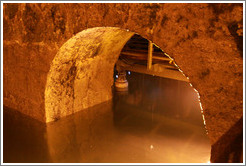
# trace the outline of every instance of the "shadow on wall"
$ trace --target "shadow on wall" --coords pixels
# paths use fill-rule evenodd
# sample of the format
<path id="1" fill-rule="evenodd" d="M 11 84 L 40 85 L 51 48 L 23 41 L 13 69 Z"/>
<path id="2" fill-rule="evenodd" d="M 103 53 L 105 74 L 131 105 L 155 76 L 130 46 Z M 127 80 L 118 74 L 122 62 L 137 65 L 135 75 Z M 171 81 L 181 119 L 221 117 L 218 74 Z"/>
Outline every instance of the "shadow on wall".
<path id="1" fill-rule="evenodd" d="M 211 155 L 211 162 L 216 163 L 242 163 L 243 161 L 243 117 L 241 117 L 234 126 L 232 126 L 213 146 L 212 144 Z"/>
<path id="2" fill-rule="evenodd" d="M 43 163 L 52 162 L 50 157 L 48 144 L 46 138 L 47 140 L 47 126 L 43 123 L 21 113 L 20 112 L 4 106 L 3 109 L 3 114 L 4 118 L 3 123 L 4 128 L 3 129 L 3 162 L 6 163 Z"/>

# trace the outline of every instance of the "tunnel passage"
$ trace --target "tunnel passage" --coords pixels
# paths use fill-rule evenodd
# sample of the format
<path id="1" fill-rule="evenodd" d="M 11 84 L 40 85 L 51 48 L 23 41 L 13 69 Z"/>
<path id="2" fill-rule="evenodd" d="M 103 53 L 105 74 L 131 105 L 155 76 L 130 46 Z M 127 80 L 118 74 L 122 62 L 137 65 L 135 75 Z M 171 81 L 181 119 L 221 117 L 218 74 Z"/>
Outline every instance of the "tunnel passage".
<path id="1" fill-rule="evenodd" d="M 53 60 L 47 79 L 47 83 L 45 93 L 45 102 L 46 122 L 54 121 L 73 113 L 108 100 L 112 98 L 111 87 L 113 83 L 113 67 L 119 55 L 122 48 L 134 33 L 117 28 L 112 28 L 108 27 L 106 28 L 95 28 L 84 30 L 66 42 L 61 48 Z"/>
<path id="2" fill-rule="evenodd" d="M 238 43 L 244 43 L 241 39 L 243 27 L 243 3 L 238 3 L 228 4 L 184 3 L 136 4 L 112 4 L 99 4 L 95 3 L 91 4 L 20 4 L 9 4 L 5 3 L 3 7 L 3 80 L 4 87 L 3 92 L 3 104 L 17 110 L 42 122 L 46 122 L 44 105 L 46 82 L 47 75 L 50 69 L 50 64 L 60 47 L 69 39 L 74 35 L 85 29 L 93 27 L 118 27 L 131 30 L 140 34 L 144 37 L 151 40 L 157 44 L 173 57 L 182 69 L 189 77 L 192 84 L 200 93 L 207 124 L 211 145 L 215 144 L 243 115 L 243 59 L 237 46 L 236 38 L 240 39 Z"/>
<path id="3" fill-rule="evenodd" d="M 72 125 L 75 121 L 76 127 L 76 136 L 84 134 L 81 138 L 88 137 L 88 140 L 95 138 L 104 140 L 105 144 L 112 141 L 105 136 L 114 134 L 106 133 L 112 129 L 118 128 L 117 132 L 122 132 L 121 122 L 126 121 L 115 113 L 107 115 L 107 122 L 99 126 L 107 126 L 106 132 L 99 137 L 89 135 L 94 132 L 81 132 L 83 128 L 91 128 L 91 124 L 87 124 L 82 127 L 86 120 L 88 115 L 95 117 L 94 123 L 104 120 L 102 113 L 104 108 L 100 108 L 99 104 L 112 98 L 111 86 L 113 85 L 113 72 L 114 66 L 117 61 L 119 56 L 127 52 L 122 49 L 134 34 L 131 32 L 117 28 L 102 28 L 94 28 L 83 31 L 65 43 L 61 48 L 52 63 L 47 82 L 45 94 L 46 105 L 46 118 L 48 122 L 54 121 L 62 118 L 57 122 L 48 124 L 47 135 L 49 138 L 48 143 L 50 147 L 50 153 L 53 157 L 55 161 L 64 161 L 65 159 L 76 158 L 77 154 L 81 154 L 81 145 L 86 146 L 80 139 L 73 141 L 74 131 Z M 131 119 L 136 112 L 141 115 L 136 118 L 136 130 L 139 130 L 139 126 L 144 125 L 138 122 L 149 118 L 149 110 L 147 109 L 141 112 L 134 110 L 128 105 L 124 103 L 127 112 L 119 112 L 125 114 Z M 60 124 L 66 120 L 66 116 L 80 111 L 84 118 L 79 119 L 83 122 L 76 121 L 70 115 L 71 120 L 71 124 L 65 125 Z M 159 108 L 155 117 L 162 117 L 154 121 L 154 123 L 161 121 L 161 123 L 167 123 L 171 116 L 164 118 Z M 158 93 L 165 94 L 166 98 L 160 97 L 159 103 L 171 96 L 171 93 L 160 91 Z M 130 123 L 127 120 L 124 126 L 129 127 Z M 92 109 L 95 104 L 97 106 L 97 110 Z M 126 145 L 123 141 L 118 144 Z M 197 109 L 195 115 L 200 113 Z M 144 142 L 146 139 L 138 138 Z M 166 90 L 171 89 L 167 85 Z M 115 120 L 117 123 L 111 126 Z M 93 143 L 101 141 L 93 140 Z M 177 112 L 170 109 L 172 113 Z M 141 105 L 147 108 L 146 104 Z M 68 154 L 66 150 L 71 150 Z M 190 135 L 186 133 L 185 137 Z M 120 155 L 124 156 L 125 152 Z M 138 160 L 141 162 L 146 160 Z M 158 132 L 162 131 L 160 128 Z M 68 138 L 72 140 L 67 141 Z M 105 147 L 101 145 L 98 147 Z M 178 122 L 176 125 L 180 125 Z M 100 131 L 104 131 L 102 128 Z M 145 124 L 150 124 L 145 122 Z"/>
<path id="4" fill-rule="evenodd" d="M 45 104 L 46 122 L 56 121 L 61 118 L 74 113 L 109 100 L 112 98 L 112 92 L 114 65 L 121 61 L 121 64 L 124 63 L 122 67 L 125 70 L 129 69 L 132 71 L 164 77 L 188 82 L 188 79 L 179 71 L 181 71 L 171 58 L 159 48 L 154 46 L 153 66 L 151 70 L 145 70 L 143 65 L 129 65 L 118 59 L 118 57 L 125 57 L 125 54 L 136 56 L 137 55 L 131 52 L 134 51 L 141 54 L 141 56 L 145 56 L 146 52 L 145 44 L 149 41 L 140 36 L 126 30 L 112 27 L 99 27 L 85 30 L 79 33 L 68 41 L 62 46 L 52 62 L 50 70 L 48 74 L 45 95 Z M 136 42 L 144 41 L 145 43 L 141 45 L 136 49 L 131 49 L 127 48 L 137 35 L 140 40 Z M 141 59 L 145 57 L 137 57 Z M 172 61 L 172 64 L 167 63 Z M 205 120 L 203 116 L 204 122 L 205 124 Z"/>
<path id="5" fill-rule="evenodd" d="M 131 49 L 127 48 L 136 36 L 147 43 L 148 40 L 132 32 L 118 28 L 112 27 L 98 27 L 85 30 L 79 33 L 68 41 L 62 46 L 52 62 L 50 70 L 48 74 L 45 95 L 45 104 L 46 122 L 50 122 L 58 120 L 63 117 L 107 101 L 113 97 L 112 88 L 114 81 L 114 67 L 120 60 L 123 57 L 127 58 L 126 54 L 134 50 L 144 55 L 146 54 L 146 49 L 144 45 L 140 46 L 140 49 Z M 157 46 L 154 47 L 153 55 L 159 55 L 157 56 L 153 56 L 153 66 L 151 70 L 145 70 L 143 65 L 137 65 L 137 66 L 126 64 L 122 65 L 124 70 L 131 69 L 129 70 L 138 72 L 181 81 L 189 82 L 185 75 L 180 72 L 181 71 L 172 59 Z M 202 115 L 204 124 L 206 124 L 203 113 Z M 197 92 L 198 102 L 201 104 L 199 100 L 199 95 Z M 128 59 L 134 58 L 128 55 Z M 171 63 L 168 65 L 165 63 Z"/>

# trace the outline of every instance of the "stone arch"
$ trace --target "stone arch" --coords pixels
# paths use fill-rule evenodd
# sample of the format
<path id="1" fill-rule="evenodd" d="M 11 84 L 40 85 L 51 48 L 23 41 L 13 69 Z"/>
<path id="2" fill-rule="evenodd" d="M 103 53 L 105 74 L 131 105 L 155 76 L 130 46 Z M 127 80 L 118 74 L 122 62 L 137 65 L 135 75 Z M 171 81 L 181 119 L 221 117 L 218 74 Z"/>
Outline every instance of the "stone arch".
<path id="1" fill-rule="evenodd" d="M 117 60 L 122 49 L 126 43 L 135 33 L 128 30 L 121 29 L 116 27 L 97 27 L 95 28 L 90 28 L 82 31 L 67 41 L 60 49 L 53 60 L 47 78 L 45 93 L 45 106 L 46 122 L 56 121 L 61 118 L 97 104 L 104 102 L 112 98 L 111 86 L 113 85 L 113 67 Z M 198 91 L 194 89 L 198 96 L 198 100 L 200 97 Z M 205 119 L 202 112 L 203 119 L 205 125 Z M 180 72 L 184 75 L 183 71 L 179 69 Z M 200 102 L 201 110 L 203 112 L 201 103 Z M 165 54 L 171 59 L 172 59 L 169 55 Z M 177 64 L 174 62 L 177 67 Z"/>
<path id="2" fill-rule="evenodd" d="M 97 27 L 95 28 L 91 28 L 84 30 L 73 37 L 62 46 L 56 55 L 52 62 L 50 70 L 47 76 L 47 80 L 45 92 L 45 106 L 46 122 L 55 121 L 63 117 L 108 100 L 112 98 L 111 87 L 113 84 L 113 67 L 117 60 L 122 49 L 126 43 L 135 33 L 128 30 L 121 29 L 116 27 Z M 198 91 L 194 89 L 198 96 L 198 100 L 200 97 Z M 183 71 L 179 69 L 180 72 L 184 75 Z M 205 120 L 202 113 L 203 119 L 205 125 Z M 169 55 L 165 54 L 171 59 L 172 59 Z M 174 65 L 178 66 L 174 61 Z M 202 110 L 201 102 L 200 105 Z"/>
<path id="3" fill-rule="evenodd" d="M 90 107 L 108 100 L 112 97 L 111 87 L 113 84 L 113 68 L 119 56 L 122 49 L 126 43 L 135 33 L 127 30 L 116 27 L 97 27 L 87 29 L 77 34 L 66 42 L 63 45 L 57 53 L 52 62 L 47 78 L 45 93 L 45 106 L 46 122 L 51 122 L 80 111 L 83 109 Z"/>
<path id="4" fill-rule="evenodd" d="M 45 114 L 44 105 L 47 74 L 50 68 L 50 64 L 60 47 L 62 45 L 76 33 L 88 28 L 95 27 L 103 27 L 107 26 L 124 28 L 140 34 L 144 37 L 151 40 L 163 49 L 174 58 L 181 68 L 189 77 L 192 84 L 200 93 L 210 139 L 213 146 L 238 120 L 243 118 L 243 50 L 238 47 L 238 43 L 242 43 L 243 29 L 243 4 L 238 3 L 232 4 L 204 4 L 206 3 L 170 4 L 167 3 L 163 4 L 16 4 L 14 7 L 8 4 L 3 4 L 3 64 L 4 68 L 3 73 L 3 98 L 4 104 L 38 120 L 43 122 L 47 121 Z M 221 148 L 214 153 L 220 153 Z M 15 8 L 13 13 L 10 9 Z"/>
<path id="5" fill-rule="evenodd" d="M 60 118 L 81 110 L 108 100 L 112 97 L 111 91 L 111 87 L 113 83 L 113 67 L 117 60 L 121 50 L 126 43 L 134 33 L 119 28 L 109 27 L 101 27 L 97 28 L 90 28 L 79 33 L 66 42 L 60 49 L 52 62 L 50 70 L 48 74 L 45 95 L 45 102 L 46 122 L 54 121 Z"/>

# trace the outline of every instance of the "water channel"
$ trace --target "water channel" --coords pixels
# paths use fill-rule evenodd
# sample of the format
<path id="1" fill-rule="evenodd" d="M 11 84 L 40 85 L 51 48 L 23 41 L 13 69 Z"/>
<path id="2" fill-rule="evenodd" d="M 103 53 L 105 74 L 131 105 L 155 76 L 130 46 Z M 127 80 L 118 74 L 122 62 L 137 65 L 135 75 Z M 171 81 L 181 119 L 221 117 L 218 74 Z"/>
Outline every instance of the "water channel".
<path id="1" fill-rule="evenodd" d="M 79 112 L 57 121 L 45 125 L 8 108 L 4 107 L 3 153 L 4 163 L 29 163 L 44 163 L 54 162 L 65 163 L 205 163 L 209 161 L 210 155 L 210 144 L 205 129 L 197 96 L 195 92 L 188 83 L 169 79 L 131 72 L 127 77 L 129 84 L 129 88 L 128 92 L 117 92 L 113 90 L 114 98 L 110 101 Z"/>

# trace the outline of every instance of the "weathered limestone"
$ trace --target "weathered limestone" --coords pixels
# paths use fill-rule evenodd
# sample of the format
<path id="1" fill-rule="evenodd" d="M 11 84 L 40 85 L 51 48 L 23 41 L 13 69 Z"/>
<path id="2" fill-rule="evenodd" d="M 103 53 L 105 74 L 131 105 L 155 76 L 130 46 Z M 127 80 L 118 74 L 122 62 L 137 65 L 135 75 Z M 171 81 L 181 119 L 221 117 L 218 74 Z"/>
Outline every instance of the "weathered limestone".
<path id="1" fill-rule="evenodd" d="M 45 89 L 49 82 L 49 77 L 53 78 L 52 74 L 48 76 L 49 71 L 54 71 L 55 62 L 61 55 L 63 44 L 79 32 L 92 27 L 118 27 L 122 29 L 128 29 L 132 32 L 139 34 L 143 37 L 152 41 L 172 57 L 180 68 L 189 78 L 191 84 L 199 93 L 212 146 L 243 116 L 243 62 L 242 37 L 243 9 L 242 4 L 188 4 L 3 4 L 3 78 L 4 88 L 3 97 L 4 105 L 16 109 L 25 114 L 43 122 L 54 120 L 61 116 L 55 111 L 51 113 L 45 109 Z M 74 66 L 80 66 L 79 61 L 73 62 L 74 57 L 69 57 L 69 62 L 62 70 L 68 74 L 67 86 L 74 84 L 75 89 L 79 89 L 83 94 L 84 87 L 78 88 L 79 81 L 73 81 L 77 75 L 73 75 L 77 70 Z M 106 62 L 100 61 L 100 55 L 93 60 L 90 72 L 101 71 L 97 67 L 101 65 L 107 67 Z M 64 110 L 70 106 L 65 103 L 72 97 L 53 102 L 64 104 L 59 106 L 51 106 L 47 103 L 48 108 L 60 107 Z M 59 89 L 63 96 L 72 95 L 73 88 Z M 105 101 L 103 96 L 100 101 L 87 102 L 86 106 L 77 106 L 82 108 Z M 96 41 L 92 46 L 91 51 L 95 50 L 100 44 Z M 67 115 L 71 113 L 73 109 L 69 109 L 61 114 Z M 100 79 L 105 80 L 104 76 L 94 72 L 91 76 L 101 75 Z M 74 56 L 81 49 L 77 48 L 70 55 Z M 94 96 L 96 91 L 103 88 L 98 88 L 88 95 Z M 56 80 L 61 80 L 65 78 L 65 74 L 60 74 L 61 78 Z M 88 48 L 87 54 L 91 56 L 89 47 Z M 91 84 L 89 89 L 95 86 Z M 110 93 L 106 89 L 105 94 Z M 108 59 L 113 58 L 110 54 Z M 84 74 L 90 71 L 85 70 Z M 78 101 L 74 100 L 74 104 Z"/>
<path id="2" fill-rule="evenodd" d="M 51 65 L 51 68 L 48 75 L 45 93 L 45 104 L 46 122 L 54 121 L 78 111 L 90 107 L 108 100 L 112 98 L 111 86 L 113 85 L 113 69 L 122 48 L 134 33 L 117 28 L 90 28 L 92 29 L 85 30 L 75 36 L 66 42 L 61 48 L 55 57 Z"/>

